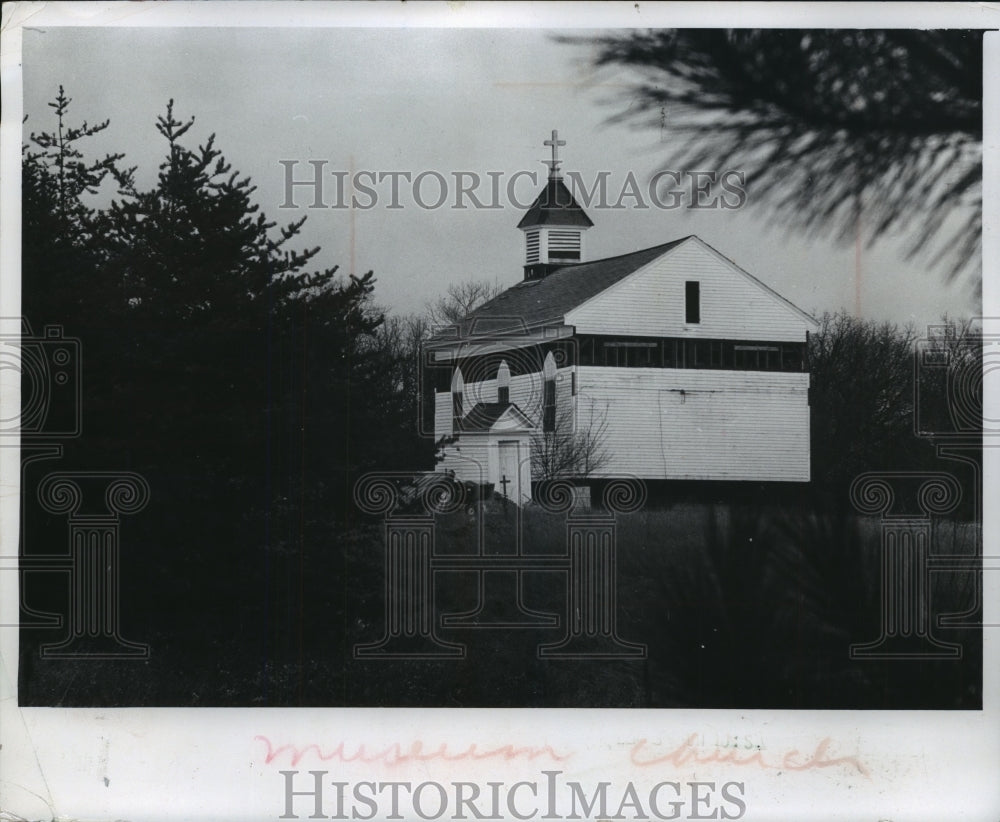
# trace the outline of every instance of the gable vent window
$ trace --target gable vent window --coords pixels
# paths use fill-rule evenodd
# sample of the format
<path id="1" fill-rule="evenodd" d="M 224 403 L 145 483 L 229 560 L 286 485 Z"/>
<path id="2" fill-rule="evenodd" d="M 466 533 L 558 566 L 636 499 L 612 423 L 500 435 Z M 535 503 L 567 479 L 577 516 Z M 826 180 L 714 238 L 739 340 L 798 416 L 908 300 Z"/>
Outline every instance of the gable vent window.
<path id="1" fill-rule="evenodd" d="M 549 257 L 553 259 L 574 260 L 581 260 L 581 233 L 577 231 L 551 230 L 548 236 L 548 243 Z"/>
<path id="2" fill-rule="evenodd" d="M 535 230 L 526 233 L 526 263 L 532 264 L 540 262 L 540 241 L 539 232 Z"/>
<path id="3" fill-rule="evenodd" d="M 685 322 L 689 324 L 695 324 L 700 323 L 700 283 L 697 281 L 687 281 L 685 284 Z"/>

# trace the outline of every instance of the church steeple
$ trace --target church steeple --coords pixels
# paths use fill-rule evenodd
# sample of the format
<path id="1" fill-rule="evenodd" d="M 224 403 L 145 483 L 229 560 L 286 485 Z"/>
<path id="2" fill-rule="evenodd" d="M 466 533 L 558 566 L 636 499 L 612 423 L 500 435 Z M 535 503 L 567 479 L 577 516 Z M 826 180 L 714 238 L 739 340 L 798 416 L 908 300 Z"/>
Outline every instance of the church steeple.
<path id="1" fill-rule="evenodd" d="M 549 176 L 544 188 L 518 224 L 518 228 L 524 232 L 526 252 L 524 270 L 526 280 L 541 278 L 563 265 L 581 262 L 583 258 L 583 233 L 594 224 L 576 201 L 563 182 L 559 167 L 562 161 L 558 156 L 558 148 L 566 144 L 565 140 L 559 140 L 557 131 L 553 130 L 551 139 L 543 143 L 552 148 L 552 159 L 544 161 L 549 167 Z"/>

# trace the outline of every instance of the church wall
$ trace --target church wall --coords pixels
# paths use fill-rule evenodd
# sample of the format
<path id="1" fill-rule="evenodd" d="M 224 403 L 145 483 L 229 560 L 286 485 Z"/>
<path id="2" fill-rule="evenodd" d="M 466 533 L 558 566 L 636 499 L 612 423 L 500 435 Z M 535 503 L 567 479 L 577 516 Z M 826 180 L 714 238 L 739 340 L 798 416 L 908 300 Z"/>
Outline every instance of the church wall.
<path id="1" fill-rule="evenodd" d="M 809 375 L 804 373 L 677 369 L 583 367 L 577 367 L 578 396 L 572 396 L 572 367 L 557 372 L 557 418 L 561 424 L 570 419 L 576 429 L 607 424 L 602 446 L 610 458 L 599 473 L 610 476 L 626 474 L 648 478 L 768 481 L 809 481 Z M 511 399 L 537 426 L 541 424 L 541 377 L 534 373 L 511 378 Z M 495 380 L 465 385 L 466 412 L 477 402 L 496 402 Z M 436 437 L 451 433 L 451 394 L 439 391 L 436 395 Z M 467 447 L 470 436 L 462 441 L 463 457 L 488 466 L 488 455 Z M 446 465 L 468 481 L 479 482 L 469 462 L 461 466 Z"/>
<path id="2" fill-rule="evenodd" d="M 754 372 L 579 367 L 579 419 L 586 417 L 585 409 L 594 408 L 597 415 L 606 414 L 607 428 L 603 444 L 610 458 L 599 474 L 609 476 L 629 474 L 645 478 L 777 481 L 809 481 L 809 440 L 808 373 Z"/>
<path id="3" fill-rule="evenodd" d="M 787 304 L 758 285 L 696 240 L 692 239 L 675 248 L 646 268 L 628 277 L 567 314 L 566 323 L 575 327 L 578 334 L 611 334 L 802 342 L 813 325 Z M 701 317 L 699 323 L 685 324 L 685 283 L 688 279 L 700 282 Z"/>

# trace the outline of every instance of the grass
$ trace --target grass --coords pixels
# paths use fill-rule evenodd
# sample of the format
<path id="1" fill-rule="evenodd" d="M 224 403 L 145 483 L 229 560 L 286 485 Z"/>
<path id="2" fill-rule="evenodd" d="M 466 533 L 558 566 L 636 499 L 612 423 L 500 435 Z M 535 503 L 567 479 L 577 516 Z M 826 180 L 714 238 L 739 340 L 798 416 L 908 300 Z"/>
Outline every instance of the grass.
<path id="1" fill-rule="evenodd" d="M 847 649 L 879 637 L 880 524 L 874 519 L 829 516 L 794 506 L 691 503 L 617 516 L 618 632 L 623 639 L 647 645 L 646 659 L 601 660 L 539 659 L 536 646 L 560 640 L 563 628 L 477 629 L 440 628 L 441 639 L 468 645 L 464 660 L 363 660 L 352 657 L 354 645 L 379 640 L 384 628 L 382 523 L 358 521 L 350 529 L 313 521 L 308 539 L 286 540 L 264 558 L 258 553 L 233 554 L 226 576 L 198 565 L 195 547 L 188 555 L 204 579 L 165 558 L 144 564 L 122 557 L 128 584 L 122 608 L 125 637 L 151 643 L 149 661 L 39 660 L 38 642 L 57 640 L 59 632 L 22 631 L 21 703 L 53 705 L 304 705 L 855 708 L 978 708 L 981 704 L 981 633 L 974 629 L 934 628 L 937 638 L 963 644 L 961 660 L 854 660 Z M 564 552 L 566 519 L 529 506 L 520 513 L 525 554 Z M 931 575 L 932 608 L 935 613 L 964 612 L 975 602 L 975 576 L 966 571 Z M 523 596 L 529 609 L 562 614 L 566 600 L 566 575 L 549 570 L 523 573 Z M 436 574 L 436 614 L 473 609 L 478 598 L 475 573 L 450 571 Z M 438 554 L 476 553 L 478 523 L 464 511 L 435 520 Z M 982 535 L 975 524 L 942 519 L 934 524 L 932 551 L 941 554 L 976 553 Z M 515 543 L 517 514 L 492 503 L 485 513 L 486 553 L 508 551 Z M 497 600 L 485 603 L 487 613 L 510 603 Z"/>

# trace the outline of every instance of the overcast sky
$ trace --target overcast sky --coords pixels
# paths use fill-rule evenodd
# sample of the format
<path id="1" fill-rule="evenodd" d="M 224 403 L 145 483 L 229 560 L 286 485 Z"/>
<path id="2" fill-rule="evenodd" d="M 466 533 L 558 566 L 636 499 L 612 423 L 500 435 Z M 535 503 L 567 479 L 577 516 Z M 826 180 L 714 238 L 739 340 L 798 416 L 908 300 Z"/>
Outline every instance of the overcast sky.
<path id="1" fill-rule="evenodd" d="M 150 183 L 166 149 L 153 124 L 172 97 L 177 117 L 197 117 L 188 143 L 202 142 L 211 132 L 235 169 L 253 178 L 263 212 L 283 224 L 308 213 L 301 246 L 323 246 L 317 266 L 339 265 L 342 272 L 375 270 L 377 302 L 396 312 L 416 311 L 454 282 L 484 279 L 513 284 L 522 278 L 523 239 L 516 225 L 522 213 L 502 195 L 503 209 L 419 209 L 403 183 L 399 209 L 388 209 L 389 182 L 377 186 L 381 202 L 371 210 L 309 209 L 310 193 L 297 190 L 298 209 L 281 210 L 285 171 L 280 160 L 298 160 L 297 178 L 310 176 L 309 160 L 326 160 L 326 200 L 335 200 L 334 171 L 356 170 L 422 172 L 500 174 L 504 183 L 518 170 L 537 172 L 540 187 L 549 150 L 542 145 L 554 128 L 567 143 L 561 150 L 565 169 L 578 171 L 586 182 L 606 170 L 614 198 L 630 173 L 643 182 L 663 167 L 672 137 L 668 119 L 659 130 L 607 124 L 607 118 L 629 104 L 627 74 L 599 85 L 588 70 L 588 48 L 554 43 L 550 31 L 520 30 L 47 28 L 25 31 L 23 57 L 26 131 L 52 128 L 50 102 L 61 83 L 72 98 L 70 122 L 111 120 L 108 130 L 91 144 L 94 154 L 121 150 L 140 171 L 139 182 Z M 742 210 L 636 209 L 630 198 L 622 210 L 588 210 L 595 224 L 586 237 L 589 259 L 625 253 L 694 233 L 810 313 L 855 308 L 856 247 L 790 234 L 764 214 L 749 186 Z M 966 317 L 980 313 L 977 292 L 968 278 L 948 287 L 944 271 L 903 259 L 901 238 L 890 238 L 861 253 L 861 314 L 925 327 L 946 312 Z M 523 179 L 515 192 L 530 201 L 533 186 Z M 424 199 L 436 199 L 437 185 L 425 180 Z M 490 199 L 485 183 L 479 198 Z"/>

